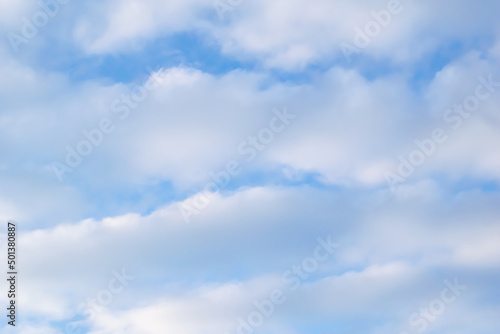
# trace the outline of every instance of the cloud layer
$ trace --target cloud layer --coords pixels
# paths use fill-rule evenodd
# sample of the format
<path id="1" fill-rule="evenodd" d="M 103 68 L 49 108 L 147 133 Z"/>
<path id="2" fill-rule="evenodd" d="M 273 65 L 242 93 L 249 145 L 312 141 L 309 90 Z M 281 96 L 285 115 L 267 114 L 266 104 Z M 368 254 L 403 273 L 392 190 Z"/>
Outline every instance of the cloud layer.
<path id="1" fill-rule="evenodd" d="M 492 333 L 500 325 L 493 315 L 498 313 L 499 202 L 500 50 L 497 1 L 483 1 L 480 5 L 465 1 L 219 1 L 90 1 L 0 2 L 0 29 L 5 37 L 0 44 L 0 184 L 0 219 L 18 221 L 20 228 L 19 248 L 21 256 L 20 333 L 207 333 L 413 333 L 425 330 L 434 333 Z M 340 245 L 322 261 L 317 250 L 327 239 Z M 183 216 L 187 207 L 191 212 L 189 223 Z"/>

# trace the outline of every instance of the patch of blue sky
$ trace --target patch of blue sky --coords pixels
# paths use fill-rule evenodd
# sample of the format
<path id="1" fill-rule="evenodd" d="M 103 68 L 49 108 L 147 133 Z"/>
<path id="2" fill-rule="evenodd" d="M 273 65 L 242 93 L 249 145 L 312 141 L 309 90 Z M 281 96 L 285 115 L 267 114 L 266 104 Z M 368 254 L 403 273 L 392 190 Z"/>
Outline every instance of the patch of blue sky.
<path id="1" fill-rule="evenodd" d="M 339 188 L 322 182 L 322 175 L 317 172 L 310 172 L 306 171 L 297 173 L 293 176 L 287 175 L 288 173 L 282 168 L 277 168 L 266 170 L 261 170 L 252 166 L 242 166 L 243 170 L 241 174 L 236 177 L 232 178 L 231 182 L 224 188 L 227 190 L 233 191 L 243 186 L 250 187 L 276 186 L 287 187 L 298 187 L 307 186 L 322 189 L 337 189 Z"/>
<path id="2" fill-rule="evenodd" d="M 432 52 L 422 55 L 419 59 L 414 62 L 404 64 L 400 64 L 396 61 L 385 58 L 376 58 L 364 52 L 352 55 L 352 61 L 348 62 L 344 59 L 336 60 L 338 66 L 358 71 L 363 77 L 369 81 L 377 80 L 377 78 L 394 75 L 405 75 L 408 79 L 408 83 L 416 92 L 426 88 L 435 75 L 447 65 L 472 51 L 478 51 L 483 53 L 493 45 L 494 41 L 493 36 L 483 36 L 480 38 L 476 38 L 469 40 L 452 40 L 443 43 L 436 49 Z"/>
<path id="3" fill-rule="evenodd" d="M 419 89 L 425 88 L 428 84 L 435 76 L 439 72 L 448 64 L 462 57 L 469 52 L 476 50 L 480 52 L 483 52 L 491 47 L 494 41 L 492 37 L 483 37 L 468 42 L 464 40 L 457 40 L 442 44 L 436 51 L 431 54 L 425 55 L 417 62 L 412 72 L 413 75 L 410 81 L 414 88 Z"/>
<path id="4" fill-rule="evenodd" d="M 82 54 L 82 50 L 78 50 L 66 44 L 58 46 L 51 43 L 50 51 L 48 46 L 37 49 L 38 56 L 33 61 L 37 62 L 37 67 L 42 67 L 49 70 L 65 73 L 74 82 L 90 80 L 107 80 L 114 82 L 130 83 L 136 81 L 142 81 L 147 74 L 149 68 L 154 70 L 179 66 L 194 68 L 215 75 L 223 74 L 238 69 L 252 69 L 256 65 L 251 62 L 243 62 L 220 53 L 220 47 L 197 32 L 182 32 L 171 35 L 145 41 L 141 47 L 114 54 L 96 55 L 88 55 Z"/>
<path id="5" fill-rule="evenodd" d="M 70 334 L 81 334 L 90 332 L 90 327 L 84 324 L 89 321 L 85 320 L 82 315 L 78 314 L 72 318 L 59 321 L 54 321 L 50 322 L 50 328 L 60 330 L 61 333 Z"/>
<path id="6" fill-rule="evenodd" d="M 87 178 L 81 175 L 75 174 L 76 178 L 71 175 L 65 180 L 70 186 L 78 189 L 81 195 L 89 205 L 84 212 L 85 217 L 77 217 L 81 219 L 92 217 L 97 220 L 107 217 L 125 214 L 132 212 L 142 215 L 147 215 L 159 208 L 167 204 L 184 198 L 182 193 L 177 192 L 171 182 L 164 180 L 160 180 L 152 181 L 142 184 L 133 183 L 129 184 L 110 184 L 105 182 L 101 184 L 95 183 L 89 183 Z M 78 173 L 77 169 L 74 173 Z"/>
<path id="7" fill-rule="evenodd" d="M 385 321 L 381 321 L 377 319 L 368 320 L 368 316 L 363 313 L 363 321 L 359 322 L 359 317 L 342 315 L 332 321 L 333 319 L 324 315 L 315 315 L 310 312 L 307 312 L 307 317 L 298 317 L 292 320 L 290 326 L 300 333 L 331 334 L 351 333 L 349 334 L 368 333 L 375 328 L 385 325 Z M 335 298 L 333 295 L 332 300 Z"/>
<path id="8" fill-rule="evenodd" d="M 458 194 L 462 192 L 469 191 L 476 191 L 478 190 L 484 192 L 500 192 L 500 184 L 496 180 L 485 177 L 478 177 L 470 176 L 459 178 L 458 179 L 447 174 L 443 172 L 438 173 L 434 173 L 430 176 L 434 181 L 445 187 L 447 191 L 453 194 Z"/>

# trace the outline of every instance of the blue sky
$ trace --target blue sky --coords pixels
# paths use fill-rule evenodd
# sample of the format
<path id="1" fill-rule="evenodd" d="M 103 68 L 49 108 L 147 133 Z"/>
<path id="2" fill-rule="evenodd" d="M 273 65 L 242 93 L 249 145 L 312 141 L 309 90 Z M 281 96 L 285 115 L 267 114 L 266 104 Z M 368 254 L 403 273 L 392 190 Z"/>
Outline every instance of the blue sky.
<path id="1" fill-rule="evenodd" d="M 0 141 L 0 218 L 19 222 L 20 284 L 18 325 L 0 324 L 1 333 L 42 334 L 157 334 L 387 334 L 489 334 L 498 333 L 500 230 L 500 137 L 500 33 L 498 1 L 397 1 L 338 0 L 212 1 L 192 0 L 0 1 Z M 7 241 L 5 231 L 0 231 L 0 245 Z"/>

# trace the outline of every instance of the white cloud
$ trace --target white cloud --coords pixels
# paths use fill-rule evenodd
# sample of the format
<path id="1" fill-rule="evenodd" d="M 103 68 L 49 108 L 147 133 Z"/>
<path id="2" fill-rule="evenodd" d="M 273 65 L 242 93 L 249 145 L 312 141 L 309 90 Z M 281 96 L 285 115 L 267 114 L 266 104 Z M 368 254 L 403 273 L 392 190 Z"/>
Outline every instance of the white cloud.
<path id="1" fill-rule="evenodd" d="M 267 126 L 275 108 L 285 109 L 298 116 L 264 151 L 259 153 L 251 168 L 259 172 L 286 168 L 290 177 L 295 173 L 311 172 L 319 174 L 323 181 L 333 184 L 369 186 L 385 186 L 385 172 L 397 170 L 399 155 L 406 156 L 416 148 L 414 140 L 427 138 L 434 127 L 444 127 L 449 138 L 406 182 L 412 183 L 442 172 L 455 179 L 471 177 L 492 180 L 500 179 L 498 154 L 494 144 L 498 125 L 495 107 L 500 96 L 495 94 L 456 131 L 441 119 L 446 109 L 473 93 L 480 75 L 487 77 L 495 71 L 496 57 L 482 59 L 475 51 L 444 67 L 421 94 L 407 85 L 407 78 L 398 74 L 368 81 L 355 70 L 345 70 L 335 67 L 308 84 L 266 83 L 269 79 L 266 75 L 240 71 L 218 76 L 183 67 L 160 70 L 164 81 L 123 120 L 113 110 L 113 102 L 133 90 L 134 85 L 108 85 L 92 81 L 71 85 L 63 75 L 46 72 L 38 72 L 9 59 L 5 68 L 7 76 L 0 80 L 7 107 L 0 117 L 4 171 L 22 192 L 38 198 L 42 188 L 51 194 L 40 207 L 22 205 L 21 192 L 11 191 L 11 204 L 29 217 L 43 216 L 45 221 L 76 219 L 94 208 L 93 204 L 85 203 L 84 194 L 74 185 L 81 180 L 94 189 L 122 190 L 123 185 L 146 186 L 157 180 L 171 181 L 179 192 L 191 191 L 209 181 L 209 173 L 222 170 L 228 161 L 235 159 L 245 164 L 245 157 L 237 152 L 240 143 Z M 65 163 L 67 146 L 74 148 L 85 138 L 81 131 L 95 128 L 104 117 L 112 119 L 117 128 L 72 173 L 65 175 L 66 182 L 61 185 L 50 167 L 53 161 Z M 60 211 L 61 203 L 69 210 Z"/>
<path id="2" fill-rule="evenodd" d="M 219 333 L 234 331 L 238 317 L 251 313 L 253 301 L 282 285 L 281 273 L 311 254 L 318 236 L 332 235 L 341 245 L 334 257 L 304 281 L 303 287 L 266 322 L 265 329 L 282 334 L 298 334 L 295 326 L 305 315 L 320 322 L 365 319 L 366 328 L 351 330 L 366 333 L 383 333 L 405 327 L 409 315 L 440 293 L 442 279 L 458 276 L 471 286 L 471 292 L 432 326 L 441 333 L 475 331 L 462 321 L 470 315 L 485 333 L 499 327 L 497 319 L 489 315 L 498 272 L 498 190 L 486 191 L 484 184 L 500 182 L 498 93 L 481 103 L 481 107 L 455 130 L 442 120 L 447 108 L 475 93 L 480 75 L 498 80 L 497 2 L 487 1 L 480 5 L 463 1 L 405 3 L 405 9 L 363 52 L 382 66 L 373 75 L 364 59 L 347 69 L 338 45 L 352 40 L 355 28 L 371 20 L 370 11 L 386 8 L 386 1 L 245 1 L 220 22 L 210 1 L 110 1 L 69 5 L 37 39 L 30 54 L 13 57 L 5 43 L 0 46 L 0 101 L 0 152 L 0 218 L 20 221 L 20 248 L 23 284 L 19 301 L 27 320 L 21 333 L 58 333 L 51 323 L 74 320 L 80 304 L 107 286 L 114 269 L 128 271 L 137 278 L 89 323 L 91 333 Z M 130 54 L 161 37 L 194 31 L 203 43 L 216 43 L 225 57 L 255 63 L 255 70 L 239 70 L 215 75 L 181 65 L 157 70 L 162 82 L 124 118 L 115 102 L 138 90 L 135 84 L 114 83 L 100 79 L 74 82 L 69 74 L 52 71 L 29 59 L 52 40 L 66 45 L 68 36 L 75 39 L 77 57 Z M 209 206 L 185 225 L 177 204 L 234 158 L 245 166 L 231 186 L 215 196 Z M 399 155 L 406 156 L 416 147 L 413 140 L 427 138 L 435 127 L 444 127 L 449 138 L 395 193 L 386 186 L 385 171 L 397 169 Z M 60 184 L 50 167 L 53 161 L 65 162 L 66 151 L 86 138 L 81 131 L 96 128 L 104 117 L 112 119 L 116 129 Z M 296 117 L 249 165 L 237 150 L 240 144 L 269 125 L 275 108 L 291 111 Z M 37 10 L 35 3 L 0 1 L 2 32 L 18 30 L 20 18 Z M 274 68 L 286 74 L 322 63 L 330 69 L 315 72 L 304 82 L 276 80 Z M 441 68 L 427 63 L 430 56 L 451 59 Z M 458 52 L 450 56 L 439 53 L 459 40 Z M 156 79 L 145 71 L 142 76 L 151 84 Z"/>
<path id="3" fill-rule="evenodd" d="M 193 1 L 174 1 L 167 4 L 154 0 L 140 2 L 132 0 L 118 3 L 111 1 L 90 16 L 92 20 L 81 19 L 75 31 L 78 39 L 89 53 L 110 53 L 121 52 L 136 48 L 147 40 L 184 31 L 196 31 L 216 39 L 224 52 L 241 59 L 257 60 L 267 67 L 296 70 L 314 63 L 335 59 L 345 64 L 340 46 L 342 42 L 353 44 L 357 27 L 364 31 L 367 23 L 375 20 L 371 13 L 389 9 L 388 1 L 371 1 L 359 0 L 350 2 L 317 0 L 306 2 L 297 0 L 291 1 L 261 1 L 243 2 L 224 15 L 224 19 L 220 20 L 211 2 Z M 470 44 L 476 36 L 486 34 L 497 27 L 493 14 L 498 10 L 496 1 L 487 1 L 480 6 L 464 1 L 459 2 L 443 1 L 436 3 L 402 1 L 397 14 L 393 14 L 387 27 L 383 27 L 380 34 L 372 38 L 372 42 L 361 51 L 376 58 L 388 59 L 399 63 L 416 62 L 424 55 L 439 49 L 444 41 L 451 43 L 462 40 Z M 450 6 L 456 11 L 449 11 Z M 463 25 L 465 19 L 469 24 Z"/>
<path id="4" fill-rule="evenodd" d="M 486 273 L 499 269 L 494 260 L 498 250 L 494 245 L 498 210 L 487 203 L 499 199 L 496 195 L 481 194 L 453 205 L 453 210 L 443 208 L 450 200 L 448 193 L 432 201 L 411 198 L 399 200 L 397 208 L 389 193 L 358 194 L 346 191 L 336 194 L 304 188 L 294 190 L 262 188 L 248 190 L 215 200 L 196 221 L 188 225 L 183 222 L 176 205 L 170 205 L 147 216 L 130 215 L 108 218 L 101 221 L 88 220 L 55 228 L 22 233 L 19 246 L 23 251 L 23 295 L 19 299 L 28 315 L 53 320 L 71 319 L 77 313 L 77 306 L 106 286 L 113 269 L 125 268 L 127 273 L 137 277 L 98 316 L 93 324 L 95 334 L 131 330 L 155 333 L 164 329 L 178 329 L 180 333 L 193 333 L 205 324 L 209 333 L 235 326 L 236 318 L 251 312 L 253 300 L 263 298 L 275 288 L 286 289 L 289 299 L 269 321 L 270 326 L 283 326 L 298 312 L 297 305 L 307 305 L 308 312 L 318 311 L 317 315 L 337 316 L 341 313 L 369 315 L 375 305 L 385 305 L 394 317 L 403 317 L 395 304 L 405 297 L 404 309 L 412 310 L 421 292 L 431 297 L 436 287 L 424 278 L 437 266 L 444 266 L 447 275 L 454 275 L 479 264 Z M 316 278 L 307 281 L 295 294 L 280 280 L 283 272 L 312 254 L 318 237 L 329 235 L 342 246 L 320 269 Z M 471 278 L 467 276 L 474 288 L 486 293 L 488 286 L 478 286 L 481 277 Z M 214 277 L 213 284 L 205 284 L 207 277 Z M 193 312 L 199 315 L 197 323 L 192 321 Z M 143 321 L 149 317 L 159 319 L 153 322 Z M 168 313 L 167 318 L 154 315 Z M 366 205 L 379 201 L 376 207 Z M 482 241 L 483 247 L 472 246 Z"/>

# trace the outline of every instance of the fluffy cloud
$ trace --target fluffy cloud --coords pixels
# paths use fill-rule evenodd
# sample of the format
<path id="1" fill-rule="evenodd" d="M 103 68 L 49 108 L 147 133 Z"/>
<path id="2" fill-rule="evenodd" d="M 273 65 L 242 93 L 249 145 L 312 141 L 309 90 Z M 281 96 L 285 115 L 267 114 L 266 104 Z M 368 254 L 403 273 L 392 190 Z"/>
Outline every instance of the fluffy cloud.
<path id="1" fill-rule="evenodd" d="M 372 12 L 379 13 L 393 8 L 397 8 L 381 27 L 380 33 L 370 38 L 367 46 L 361 47 L 363 53 L 373 57 L 391 60 L 397 63 L 417 62 L 422 57 L 440 49 L 444 42 L 450 45 L 460 40 L 469 45 L 475 45 L 474 40 L 480 37 L 491 38 L 491 32 L 498 28 L 493 17 L 498 8 L 496 1 L 486 1 L 480 6 L 466 2 L 442 1 L 438 3 L 398 0 L 396 5 L 386 1 L 368 1 L 360 0 L 351 2 L 318 0 L 306 2 L 281 0 L 270 3 L 265 1 L 242 2 L 233 6 L 220 18 L 216 15 L 216 9 L 208 2 L 192 1 L 161 3 L 157 1 L 127 1 L 116 4 L 110 1 L 104 9 L 103 23 L 97 26 L 89 21 L 82 21 L 76 30 L 88 52 L 108 53 L 133 47 L 155 37 L 186 31 L 195 31 L 205 35 L 207 31 L 220 45 L 224 52 L 242 59 L 261 61 L 266 67 L 291 70 L 299 69 L 318 62 L 330 62 L 334 59 L 345 64 L 341 47 L 341 43 L 348 43 L 357 47 L 354 42 L 358 33 L 357 28 L 366 31 L 366 25 L 376 19 Z M 465 19 L 469 24 L 463 25 Z"/>
<path id="2" fill-rule="evenodd" d="M 282 334 L 309 332 L 384 333 L 416 330 L 410 319 L 440 297 L 446 281 L 457 279 L 469 288 L 443 314 L 426 324 L 435 333 L 490 333 L 500 324 L 492 314 L 498 309 L 495 292 L 499 271 L 498 184 L 500 180 L 498 146 L 500 88 L 497 2 L 402 2 L 402 11 L 349 63 L 343 58 L 340 43 L 354 43 L 357 26 L 363 29 L 374 13 L 390 6 L 386 1 L 242 1 L 220 19 L 211 1 L 135 1 L 69 2 L 15 56 L 7 37 L 0 45 L 0 154 L 0 219 L 19 221 L 22 283 L 19 300 L 23 316 L 20 333 L 61 333 L 64 325 L 73 324 L 94 334 L 121 333 L 236 333 L 240 320 L 255 312 L 255 302 L 268 299 L 274 288 L 286 291 L 286 299 L 265 322 L 261 329 Z M 302 279 L 296 292 L 283 277 L 312 257 L 319 238 L 330 237 L 341 245 L 320 267 Z M 204 55 L 204 63 L 166 65 L 147 52 L 161 48 L 161 55 L 172 52 L 168 37 L 179 37 L 181 52 L 192 52 L 190 36 L 212 53 Z M 23 19 L 42 9 L 38 3 L 0 1 L 0 29 L 4 35 L 22 30 Z M 186 224 L 180 208 L 204 199 L 200 191 L 213 181 L 226 184 Z M 388 171 L 395 175 L 406 168 L 414 168 L 393 188 L 387 182 Z M 89 310 L 88 302 L 111 297 L 98 313 Z M 138 58 L 156 59 L 150 66 L 131 71 Z M 209 62 L 224 62 L 224 70 L 210 70 Z M 227 169 L 235 160 L 240 167 L 230 178 Z M 419 155 L 426 161 L 413 167 L 401 161 L 415 161 Z M 54 162 L 59 163 L 59 177 L 54 171 Z"/>
<path id="3" fill-rule="evenodd" d="M 444 171 L 455 180 L 477 178 L 486 182 L 499 179 L 499 163 L 495 145 L 498 125 L 495 107 L 499 100 L 498 88 L 468 117 L 448 114 L 448 109 L 475 93 L 480 77 L 500 81 L 495 69 L 499 58 L 493 56 L 483 59 L 474 51 L 443 68 L 423 91 L 417 93 L 400 74 L 367 81 L 359 72 L 335 67 L 308 84 L 268 83 L 270 76 L 244 71 L 236 71 L 218 76 L 183 67 L 164 69 L 148 75 L 146 68 L 141 76 L 155 85 L 140 100 L 124 102 L 137 94 L 142 83 L 108 85 L 97 82 L 71 84 L 61 75 L 34 71 L 13 60 L 5 67 L 8 78 L 14 77 L 16 81 L 11 86 L 6 77 L 3 81 L 6 109 L 0 117 L 4 151 L 3 168 L 21 191 L 12 190 L 10 197 L 19 205 L 27 192 L 38 198 L 41 188 L 51 193 L 54 201 L 48 200 L 39 209 L 30 205 L 34 216 L 48 216 L 58 211 L 57 219 L 75 219 L 96 208 L 86 204 L 78 184 L 83 182 L 92 189 L 112 194 L 126 189 L 123 185 L 147 187 L 163 180 L 169 182 L 182 194 L 202 187 L 211 179 L 210 174 L 223 170 L 229 161 L 236 160 L 244 167 L 241 175 L 233 179 L 233 188 L 253 172 L 277 171 L 287 180 L 301 179 L 303 173 L 317 174 L 323 182 L 340 185 L 386 186 L 386 172 L 397 172 L 401 156 L 407 159 L 418 146 L 414 141 L 429 140 L 434 128 L 442 128 L 448 139 L 446 143 L 437 145 L 435 151 L 405 182 L 417 182 Z M 60 184 L 52 166 L 53 161 L 68 165 L 68 149 L 77 150 L 79 144 L 87 139 L 84 132 L 98 128 L 104 118 L 112 120 L 114 132 L 105 135 L 102 141 L 72 172 L 62 172 L 64 182 Z M 296 117 L 262 149 L 252 149 L 256 154 L 251 165 L 241 149 L 251 136 L 258 137 L 275 116 L 273 110 L 285 110 Z M 61 200 L 69 210 L 78 215 L 60 212 Z M 15 212 L 28 211 L 25 207 L 12 208 Z M 450 84 L 457 81 L 464 83 L 458 87 Z M 152 205 L 149 198 L 143 205 Z"/>
<path id="4" fill-rule="evenodd" d="M 282 328 L 278 332 L 286 333 L 287 323 L 294 324 L 297 313 L 305 311 L 325 322 L 328 317 L 365 316 L 369 324 L 376 315 L 381 322 L 389 318 L 406 323 L 406 317 L 418 309 L 420 303 L 438 297 L 445 279 L 452 280 L 456 277 L 470 288 L 471 295 L 456 303 L 468 309 L 476 307 L 474 300 L 486 295 L 491 283 L 485 283 L 488 276 L 499 269 L 495 259 L 499 252 L 493 237 L 499 233 L 497 224 L 498 210 L 487 203 L 498 201 L 498 195 L 466 193 L 449 208 L 450 194 L 445 193 L 432 202 L 420 197 L 395 200 L 389 192 L 362 195 L 345 190 L 337 194 L 305 188 L 289 189 L 262 188 L 243 191 L 216 200 L 191 224 L 184 224 L 176 205 L 167 206 L 147 216 L 129 215 L 96 221 L 92 220 L 22 234 L 19 247 L 23 250 L 23 293 L 20 300 L 29 318 L 44 318 L 46 322 L 63 320 L 70 321 L 79 311 L 80 305 L 107 287 L 114 270 L 134 276 L 123 291 L 91 319 L 91 333 L 103 333 L 136 331 L 153 333 L 176 329 L 180 333 L 234 331 L 239 317 L 245 318 L 254 308 L 253 302 L 265 300 L 274 289 L 281 289 L 286 295 L 287 302 L 276 306 L 276 314 L 269 318 L 268 328 Z M 282 279 L 283 274 L 295 264 L 300 266 L 304 259 L 312 255 L 319 237 L 326 240 L 328 235 L 341 247 L 294 291 L 290 282 Z M 430 279 L 436 267 L 444 268 L 439 280 Z M 380 202 L 376 207 L 366 204 Z"/>

